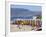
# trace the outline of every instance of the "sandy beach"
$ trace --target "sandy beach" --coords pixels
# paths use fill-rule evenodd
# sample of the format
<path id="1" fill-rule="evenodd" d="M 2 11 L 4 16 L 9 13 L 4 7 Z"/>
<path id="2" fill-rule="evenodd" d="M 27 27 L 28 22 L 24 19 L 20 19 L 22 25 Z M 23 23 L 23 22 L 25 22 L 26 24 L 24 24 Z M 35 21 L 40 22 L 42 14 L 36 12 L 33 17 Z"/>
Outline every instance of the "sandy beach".
<path id="1" fill-rule="evenodd" d="M 32 27 L 27 25 L 22 25 L 24 26 L 21 25 L 17 26 L 19 25 L 15 25 L 11 24 L 10 26 L 10 30 L 11 32 L 22 31 L 31 31 L 32 29 Z"/>

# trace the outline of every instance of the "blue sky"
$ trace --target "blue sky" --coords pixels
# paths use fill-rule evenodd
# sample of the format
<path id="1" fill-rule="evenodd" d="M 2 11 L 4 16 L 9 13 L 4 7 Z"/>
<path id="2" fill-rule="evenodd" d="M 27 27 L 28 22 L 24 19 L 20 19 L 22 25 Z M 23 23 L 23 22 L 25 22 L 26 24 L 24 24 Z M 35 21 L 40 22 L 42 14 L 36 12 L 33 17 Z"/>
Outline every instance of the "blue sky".
<path id="1" fill-rule="evenodd" d="M 21 8 L 28 9 L 32 11 L 41 11 L 41 6 L 29 5 L 11 5 L 11 8 Z"/>

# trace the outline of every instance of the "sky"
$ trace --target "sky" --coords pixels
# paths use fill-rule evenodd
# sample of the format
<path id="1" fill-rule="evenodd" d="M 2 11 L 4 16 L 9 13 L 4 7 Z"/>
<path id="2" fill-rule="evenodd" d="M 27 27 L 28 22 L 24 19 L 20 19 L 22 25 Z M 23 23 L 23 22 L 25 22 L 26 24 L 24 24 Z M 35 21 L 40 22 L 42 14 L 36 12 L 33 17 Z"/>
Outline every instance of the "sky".
<path id="1" fill-rule="evenodd" d="M 41 6 L 29 5 L 11 5 L 11 8 L 21 8 L 28 9 L 32 11 L 41 11 Z"/>

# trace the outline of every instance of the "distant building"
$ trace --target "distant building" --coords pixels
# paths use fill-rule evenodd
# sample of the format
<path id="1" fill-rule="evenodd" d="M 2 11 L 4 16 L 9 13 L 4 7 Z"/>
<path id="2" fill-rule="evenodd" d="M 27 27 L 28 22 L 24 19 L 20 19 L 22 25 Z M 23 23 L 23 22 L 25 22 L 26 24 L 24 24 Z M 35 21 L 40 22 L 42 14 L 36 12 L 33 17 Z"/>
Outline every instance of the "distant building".
<path id="1" fill-rule="evenodd" d="M 37 17 L 38 16 L 33 16 L 33 20 L 35 20 Z"/>

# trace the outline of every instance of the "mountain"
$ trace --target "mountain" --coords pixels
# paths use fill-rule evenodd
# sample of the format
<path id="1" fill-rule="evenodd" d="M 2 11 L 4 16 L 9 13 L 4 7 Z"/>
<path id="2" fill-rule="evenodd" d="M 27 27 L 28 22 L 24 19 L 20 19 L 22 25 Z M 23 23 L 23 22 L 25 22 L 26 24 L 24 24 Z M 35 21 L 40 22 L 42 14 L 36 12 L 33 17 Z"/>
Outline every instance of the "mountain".
<path id="1" fill-rule="evenodd" d="M 28 10 L 29 9 L 18 8 L 11 8 L 11 16 L 28 16 L 30 15 L 33 13 Z M 31 14 L 30 14 L 30 13 L 31 13 Z"/>
<path id="2" fill-rule="evenodd" d="M 13 18 L 18 17 L 23 17 L 26 18 L 24 17 L 32 18 L 32 16 L 41 16 L 41 11 L 30 11 L 29 9 L 19 8 L 11 8 L 11 16 L 12 18 L 15 17 Z"/>

